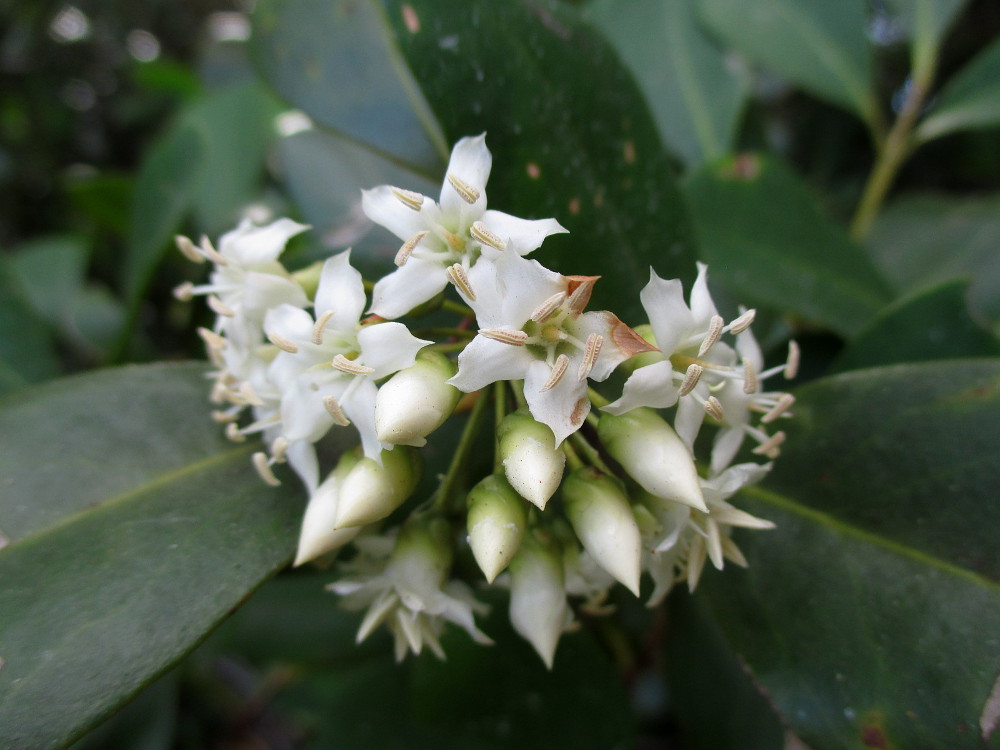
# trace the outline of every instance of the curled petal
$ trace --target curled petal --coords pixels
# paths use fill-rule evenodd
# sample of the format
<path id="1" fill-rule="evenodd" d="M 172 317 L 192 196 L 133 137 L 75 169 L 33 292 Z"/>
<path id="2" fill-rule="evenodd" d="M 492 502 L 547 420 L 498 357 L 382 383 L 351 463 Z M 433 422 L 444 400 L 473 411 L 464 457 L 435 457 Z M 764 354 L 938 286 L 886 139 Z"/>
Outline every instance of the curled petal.
<path id="1" fill-rule="evenodd" d="M 545 239 L 552 234 L 569 232 L 557 220 L 551 219 L 528 220 L 513 216 L 503 212 L 492 210 L 488 210 L 483 214 L 482 221 L 490 231 L 507 244 L 509 249 L 523 256 L 528 254 L 539 247 Z"/>
<path id="2" fill-rule="evenodd" d="M 236 229 L 220 237 L 219 248 L 222 255 L 244 266 L 253 266 L 275 261 L 283 251 L 290 238 L 310 228 L 287 218 L 282 218 L 266 226 L 258 227 L 245 219 Z"/>

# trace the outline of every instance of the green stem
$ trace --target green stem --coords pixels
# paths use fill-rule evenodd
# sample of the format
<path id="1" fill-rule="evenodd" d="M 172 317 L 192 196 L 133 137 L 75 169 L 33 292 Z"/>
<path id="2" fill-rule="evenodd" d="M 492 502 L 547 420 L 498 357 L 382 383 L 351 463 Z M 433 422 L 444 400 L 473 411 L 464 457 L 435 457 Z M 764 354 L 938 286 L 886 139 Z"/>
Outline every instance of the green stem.
<path id="1" fill-rule="evenodd" d="M 490 400 L 485 389 L 479 392 L 478 398 L 470 413 L 448 469 L 442 480 L 435 498 L 434 507 L 439 510 L 446 510 L 451 506 L 457 481 L 463 467 L 467 461 L 486 410 L 486 406 Z"/>
<path id="2" fill-rule="evenodd" d="M 436 351 L 443 353 L 460 352 L 468 345 L 467 341 L 463 342 L 446 342 L 430 344 L 425 349 Z"/>
<path id="3" fill-rule="evenodd" d="M 494 440 L 494 471 L 499 472 L 502 468 L 502 461 L 500 456 L 499 443 L 499 427 L 506 415 L 507 410 L 506 397 L 506 386 L 504 381 L 497 381 L 494 385 L 494 403 L 495 407 L 494 414 L 495 419 Z"/>
<path id="4" fill-rule="evenodd" d="M 563 441 L 561 448 L 566 457 L 571 470 L 582 468 L 586 465 L 584 462 L 572 447 L 568 441 Z"/>
<path id="5" fill-rule="evenodd" d="M 509 381 L 511 386 L 512 391 L 519 408 L 527 408 L 527 402 L 523 392 L 523 381 Z"/>
<path id="6" fill-rule="evenodd" d="M 597 449 L 578 431 L 570 435 L 570 440 L 572 440 L 576 448 L 585 455 L 589 463 L 606 474 L 612 473 L 601 457 Z"/>
<path id="7" fill-rule="evenodd" d="M 475 318 L 475 312 L 467 306 L 449 299 L 444 299 L 441 304 L 441 308 L 458 314 L 464 317 Z"/>
<path id="8" fill-rule="evenodd" d="M 457 337 L 467 339 L 473 338 L 476 334 L 475 332 L 470 330 L 451 327 L 426 327 L 420 329 L 414 330 L 413 334 L 419 337 L 425 336 L 428 337 Z"/>
<path id="9" fill-rule="evenodd" d="M 604 397 L 592 387 L 588 387 L 588 395 L 593 405 L 598 407 L 602 407 L 607 405 L 611 402 Z"/>

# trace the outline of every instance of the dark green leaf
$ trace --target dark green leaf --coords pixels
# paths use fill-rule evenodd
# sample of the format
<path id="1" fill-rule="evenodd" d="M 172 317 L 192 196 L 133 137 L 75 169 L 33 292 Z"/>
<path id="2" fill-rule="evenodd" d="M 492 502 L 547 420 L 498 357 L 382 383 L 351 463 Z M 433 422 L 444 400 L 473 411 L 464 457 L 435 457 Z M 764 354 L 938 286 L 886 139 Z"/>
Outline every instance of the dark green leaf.
<path id="1" fill-rule="evenodd" d="M 61 328 L 65 323 L 74 300 L 83 285 L 87 261 L 87 248 L 84 238 L 77 236 L 48 236 L 18 246 L 10 259 L 10 266 L 13 278 L 22 291 L 23 297 L 38 316 L 50 324 Z"/>
<path id="2" fill-rule="evenodd" d="M 861 0 L 757 0 L 753 3 L 742 0 L 697 0 L 700 15 L 708 27 L 722 42 L 816 95 L 854 112 L 870 123 L 877 121 L 878 113 L 872 82 L 872 55 L 866 36 L 866 4 Z"/>
<path id="3" fill-rule="evenodd" d="M 749 153 L 700 169 L 686 182 L 687 192 L 699 235 L 703 259 L 708 262 L 711 278 L 731 288 L 742 301 L 798 314 L 846 336 L 858 331 L 888 300 L 888 290 L 863 251 L 849 239 L 845 231 L 825 215 L 800 178 L 778 161 Z"/>
<path id="4" fill-rule="evenodd" d="M 209 417 L 203 366 L 161 365 L 99 372 L 47 385 L 0 403 L 0 475 L 4 476 L 1 519 L 10 545 L 0 552 L 0 657 L 0 746 L 43 747 L 65 744 L 109 713 L 185 653 L 292 554 L 302 503 L 296 482 L 277 490 L 263 484 L 248 463 L 253 444 L 228 444 Z M 56 460 L 38 460 L 43 452 Z"/>
<path id="5" fill-rule="evenodd" d="M 924 142 L 955 131 L 992 127 L 1000 124 L 1000 39 L 981 52 L 949 81 L 934 102 L 930 105 L 928 114 L 916 131 L 916 137 Z"/>
<path id="6" fill-rule="evenodd" d="M 60 364 L 56 355 L 55 342 L 50 329 L 36 313 L 25 299 L 24 291 L 14 277 L 7 258 L 0 258 L 0 329 L 3 333 L 0 337 L 0 393 L 16 390 L 29 383 L 43 380 L 59 375 Z"/>
<path id="7" fill-rule="evenodd" d="M 890 4 L 897 10 L 910 35 L 914 73 L 916 77 L 921 78 L 935 66 L 941 41 L 956 17 L 963 9 L 969 0 L 889 0 Z"/>
<path id="8" fill-rule="evenodd" d="M 744 492 L 741 502 L 750 512 L 777 522 L 776 531 L 736 536 L 751 565 L 747 571 L 729 570 L 705 580 L 709 601 L 729 641 L 741 653 L 793 728 L 811 748 L 994 747 L 981 737 L 981 717 L 1000 669 L 1000 549 L 995 542 L 1000 513 L 994 492 L 1000 481 L 996 447 L 1000 442 L 1000 360 L 969 360 L 890 367 L 857 372 L 815 382 L 797 392 L 796 417 L 789 423 L 787 447 L 764 487 Z"/>
<path id="9" fill-rule="evenodd" d="M 690 165 L 727 154 L 733 146 L 739 120 L 749 92 L 746 77 L 727 60 L 725 51 L 714 44 L 706 35 L 694 14 L 694 0 L 676 0 L 666 3 L 655 0 L 598 0 L 587 7 L 587 17 L 608 36 L 642 88 L 665 142 Z"/>
<path id="10" fill-rule="evenodd" d="M 833 372 L 899 363 L 972 357 L 994 357 L 1000 355 L 1000 341 L 977 324 L 969 315 L 966 299 L 969 284 L 964 281 L 951 281 L 930 289 L 898 302 L 881 311 L 875 320 L 855 337 L 840 354 L 832 366 Z"/>

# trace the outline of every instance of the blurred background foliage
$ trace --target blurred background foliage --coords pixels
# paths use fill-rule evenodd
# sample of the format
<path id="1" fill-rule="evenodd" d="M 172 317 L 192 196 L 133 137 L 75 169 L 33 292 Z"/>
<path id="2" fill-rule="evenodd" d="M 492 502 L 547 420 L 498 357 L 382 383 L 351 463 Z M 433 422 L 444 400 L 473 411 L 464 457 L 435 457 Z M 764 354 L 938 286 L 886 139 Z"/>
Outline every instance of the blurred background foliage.
<path id="1" fill-rule="evenodd" d="M 449 3 L 436 19 L 434 4 L 339 0 L 141 2 L 0 0 L 0 393 L 64 375 L 123 363 L 202 358 L 196 327 L 208 313 L 174 299 L 170 290 L 196 273 L 171 247 L 174 234 L 218 236 L 242 219 L 290 215 L 316 228 L 291 244 L 290 256 L 304 264 L 346 246 L 369 277 L 386 269 L 394 251 L 360 213 L 358 188 L 388 182 L 431 193 L 451 141 L 486 128 L 496 158 L 490 201 L 514 214 L 559 217 L 574 233 L 546 244 L 547 260 L 563 271 L 577 261 L 580 237 L 597 273 L 606 273 L 599 300 L 635 323 L 634 301 L 653 257 L 661 274 L 691 277 L 695 256 L 709 263 L 720 298 L 759 306 L 759 336 L 775 351 L 793 334 L 805 347 L 801 385 L 821 375 L 886 364 L 1000 354 L 1000 5 L 993 0 L 595 0 L 571 3 Z M 798 748 L 797 731 L 814 747 L 874 746 L 899 729 L 883 716 L 846 717 L 861 733 L 784 716 L 750 682 L 728 644 L 753 654 L 738 632 L 722 633 L 702 597 L 673 596 L 669 610 L 651 612 L 620 596 L 621 631 L 597 620 L 563 644 L 556 670 L 549 675 L 513 637 L 491 652 L 449 637 L 447 665 L 423 657 L 394 667 L 384 641 L 353 647 L 354 620 L 320 592 L 324 574 L 296 572 L 269 583 L 187 659 L 144 691 L 123 712 L 80 741 L 80 747 L 517 747 Z M 594 62 L 585 78 L 546 39 L 566 33 Z M 810 392 L 816 403 L 866 414 L 869 406 L 820 383 Z M 751 612 L 735 591 L 713 600 L 730 620 Z M 873 166 L 893 160 L 882 194 L 871 197 Z M 617 250 L 622 267 L 612 274 L 595 259 Z M 540 182 L 513 168 L 537 163 L 549 168 Z M 953 591 L 955 601 L 975 610 L 976 592 Z M 504 605 L 484 628 L 502 635 Z M 790 468 L 775 486 L 805 486 Z M 943 368 L 932 373 L 939 392 L 952 376 Z M 912 118 L 900 142 L 893 123 Z M 788 668 L 825 670 L 828 664 L 790 664 Z"/>

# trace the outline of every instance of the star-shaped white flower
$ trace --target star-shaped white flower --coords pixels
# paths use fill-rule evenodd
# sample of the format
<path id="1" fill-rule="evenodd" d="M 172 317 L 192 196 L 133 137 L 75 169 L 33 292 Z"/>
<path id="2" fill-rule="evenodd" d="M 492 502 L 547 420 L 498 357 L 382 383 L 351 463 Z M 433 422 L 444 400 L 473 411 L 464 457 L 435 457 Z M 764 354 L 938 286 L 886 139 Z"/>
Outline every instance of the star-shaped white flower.
<path id="1" fill-rule="evenodd" d="M 554 219 L 526 220 L 495 210 L 487 210 L 485 186 L 491 169 L 492 157 L 485 144 L 485 134 L 461 139 L 453 148 L 439 202 L 417 193 L 386 185 L 363 192 L 362 208 L 372 221 L 388 229 L 404 242 L 396 256 L 396 264 L 399 268 L 375 284 L 371 312 L 387 319 L 397 318 L 441 292 L 455 276 L 468 271 L 481 255 L 492 258 L 505 249 L 526 255 L 538 247 L 548 235 L 567 231 Z"/>
<path id="2" fill-rule="evenodd" d="M 620 362 L 633 354 L 653 349 L 611 312 L 583 312 L 597 277 L 565 277 L 515 253 L 504 253 L 495 260 L 482 259 L 469 271 L 468 288 L 461 294 L 476 313 L 479 332 L 458 357 L 458 373 L 448 382 L 468 393 L 500 380 L 524 380 L 524 394 L 533 417 L 553 430 L 556 447 L 582 424 L 591 408 L 587 392 L 588 378 L 603 382 Z"/>
<path id="3" fill-rule="evenodd" d="M 353 422 L 358 430 L 366 456 L 378 460 L 383 447 L 377 439 L 374 415 L 377 390 L 376 381 L 413 364 L 418 350 L 430 342 L 415 338 L 402 323 L 377 323 L 363 326 L 359 321 L 366 302 L 361 275 L 349 264 L 349 250 L 327 260 L 323 267 L 315 298 L 315 318 L 306 311 L 290 305 L 282 305 L 266 314 L 265 327 L 268 338 L 281 349 L 268 370 L 269 379 L 281 390 L 281 412 L 282 434 L 290 443 L 300 439 L 315 443 L 334 425 L 345 426 Z"/>

